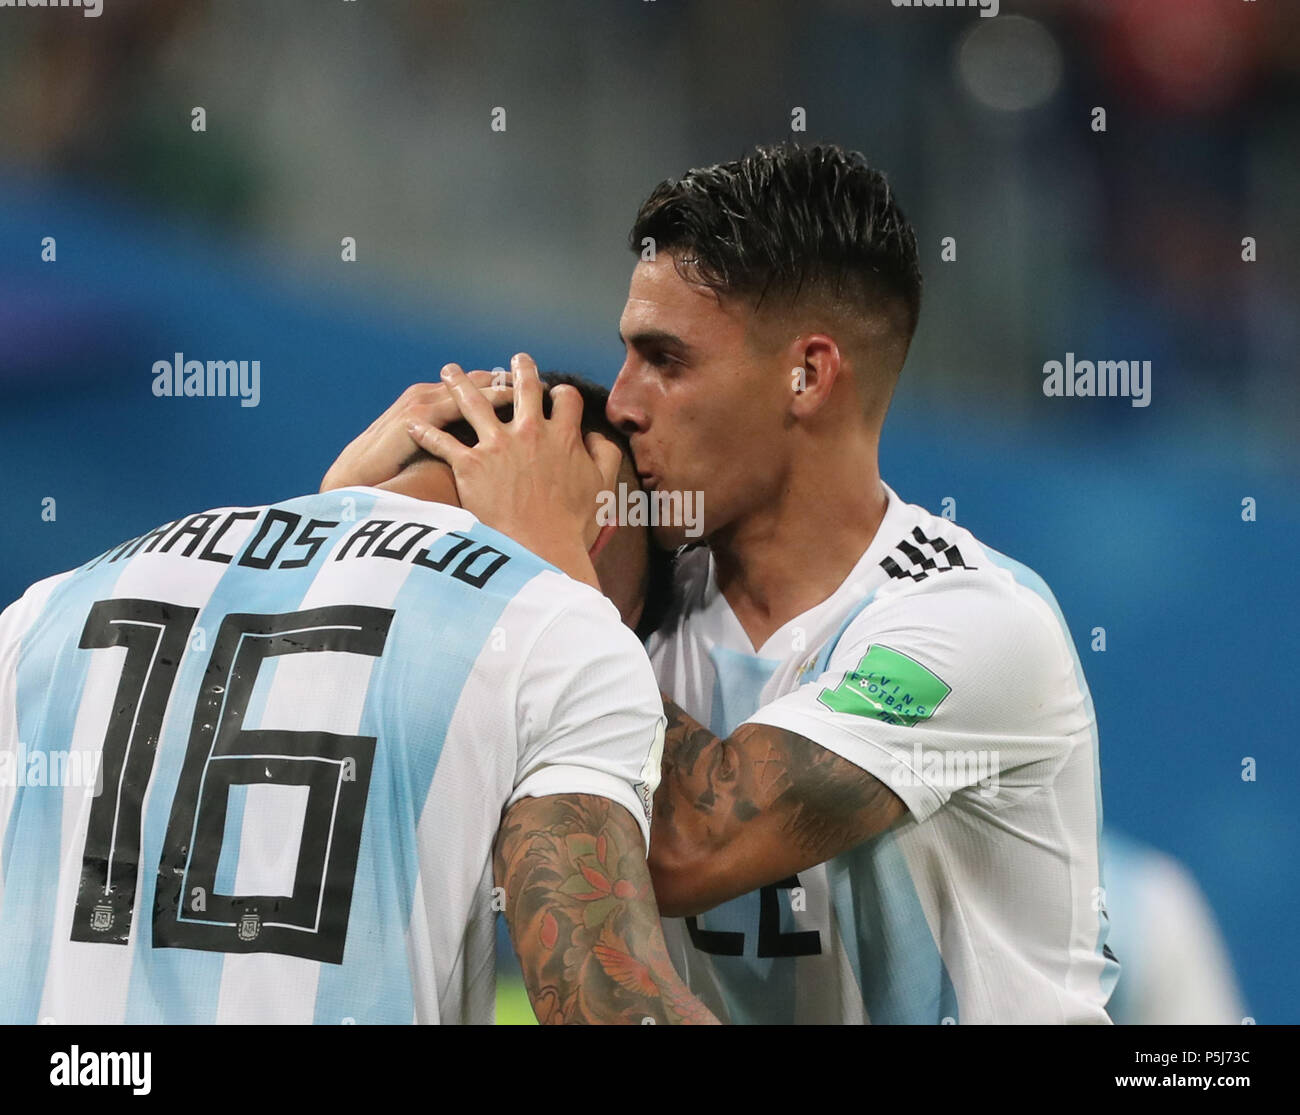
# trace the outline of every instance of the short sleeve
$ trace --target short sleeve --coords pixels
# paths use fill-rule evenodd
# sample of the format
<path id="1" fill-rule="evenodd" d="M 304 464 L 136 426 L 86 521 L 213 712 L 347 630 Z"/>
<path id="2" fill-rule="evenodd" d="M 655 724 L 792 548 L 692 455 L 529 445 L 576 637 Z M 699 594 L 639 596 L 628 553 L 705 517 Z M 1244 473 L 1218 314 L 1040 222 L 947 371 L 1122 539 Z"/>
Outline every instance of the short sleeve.
<path id="1" fill-rule="evenodd" d="M 636 819 L 648 846 L 652 799 L 659 780 L 666 721 L 659 692 L 646 652 L 633 633 L 623 625 L 615 608 L 594 591 L 576 596 L 543 630 L 528 656 L 519 683 L 517 711 L 520 751 L 510 806 L 521 798 L 573 793 L 604 796 L 626 807 Z"/>
<path id="2" fill-rule="evenodd" d="M 870 605 L 847 627 L 818 678 L 759 709 L 748 721 L 795 731 L 865 770 L 895 791 L 918 822 L 925 820 L 957 793 L 976 794 L 990 811 L 1047 783 L 1089 729 L 1091 715 L 1071 644 L 1047 601 L 1008 580 L 1004 582 L 950 583 L 920 592 L 892 594 Z"/>

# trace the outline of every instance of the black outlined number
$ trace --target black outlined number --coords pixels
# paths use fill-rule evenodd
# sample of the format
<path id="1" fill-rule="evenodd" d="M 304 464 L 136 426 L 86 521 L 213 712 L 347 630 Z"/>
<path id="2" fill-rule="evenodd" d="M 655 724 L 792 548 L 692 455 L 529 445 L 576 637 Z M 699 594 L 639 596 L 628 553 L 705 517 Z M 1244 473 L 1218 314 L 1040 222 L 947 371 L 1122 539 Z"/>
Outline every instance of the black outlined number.
<path id="1" fill-rule="evenodd" d="M 170 814 L 159 872 L 153 924 L 154 947 L 180 947 L 222 952 L 267 952 L 332 963 L 342 962 L 376 738 L 317 731 L 246 730 L 241 725 L 262 664 L 272 656 L 326 651 L 381 656 L 394 612 L 389 609 L 352 605 L 337 605 L 277 615 L 231 614 L 225 618 L 217 635 L 196 705 L 188 747 Z M 231 786 L 306 786 L 306 807 L 292 889 L 288 895 L 230 895 L 217 892 L 216 880 Z"/>
<path id="2" fill-rule="evenodd" d="M 759 892 L 759 918 L 756 956 L 760 958 L 784 958 L 818 954 L 822 952 L 819 930 L 782 932 L 779 891 L 800 887 L 797 875 L 784 880 L 764 887 Z M 718 956 L 743 956 L 746 934 L 742 932 L 700 929 L 696 917 L 687 917 L 685 921 L 692 943 L 699 951 Z"/>
<path id="3" fill-rule="evenodd" d="M 91 805 L 70 939 L 124 945 L 129 941 L 138 876 L 143 796 L 150 779 L 168 700 L 198 610 L 147 600 L 125 598 L 100 601 L 92 605 L 78 645 L 82 650 L 125 646 L 125 657 L 101 751 L 99 792 Z"/>
<path id="4" fill-rule="evenodd" d="M 376 738 L 315 731 L 244 730 L 242 724 L 263 661 L 278 655 L 326 651 L 381 656 L 394 614 L 392 609 L 339 605 L 275 615 L 233 614 L 223 620 L 203 675 L 159 866 L 153 918 L 153 947 L 182 947 L 224 952 L 269 952 L 335 963 L 342 961 Z M 138 883 L 144 796 L 152 776 L 168 703 L 198 610 L 151 600 L 110 599 L 92 605 L 79 644 L 82 649 L 127 648 L 102 748 L 99 791 L 90 810 L 71 940 L 122 945 L 129 942 Z M 305 811 L 290 895 L 220 895 L 216 886 L 230 787 L 256 785 L 305 787 Z M 181 905 L 201 893 L 201 910 Z"/>

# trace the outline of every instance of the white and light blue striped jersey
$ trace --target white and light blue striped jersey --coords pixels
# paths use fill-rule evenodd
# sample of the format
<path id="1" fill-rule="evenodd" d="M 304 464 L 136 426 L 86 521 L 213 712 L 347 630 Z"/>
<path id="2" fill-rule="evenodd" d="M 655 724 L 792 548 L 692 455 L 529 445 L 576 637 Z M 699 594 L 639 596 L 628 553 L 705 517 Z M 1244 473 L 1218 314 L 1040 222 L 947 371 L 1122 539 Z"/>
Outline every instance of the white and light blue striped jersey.
<path id="1" fill-rule="evenodd" d="M 522 797 L 577 792 L 606 796 L 631 810 L 646 836 L 663 727 L 662 705 L 645 652 L 608 601 L 458 508 L 359 487 L 252 508 L 222 508 L 176 520 L 32 588 L 0 618 L 0 1023 L 418 1023 L 492 1021 L 495 897 L 490 859 L 503 808 Z"/>
<path id="2" fill-rule="evenodd" d="M 672 956 L 693 990 L 720 1018 L 736 1023 L 913 1023 L 1108 1022 L 1105 1006 L 1119 968 L 1104 945 L 1107 928 L 1098 851 L 1101 811 L 1096 721 L 1074 646 L 1050 591 L 1033 572 L 979 543 L 968 531 L 901 500 L 889 489 L 882 526 L 848 578 L 828 599 L 782 626 L 756 651 L 719 590 L 707 549 L 686 552 L 678 566 L 679 603 L 649 647 L 660 685 L 685 711 L 724 737 L 746 722 L 773 725 L 809 738 L 890 785 L 909 809 L 893 828 L 828 862 L 692 918 L 665 921 Z"/>

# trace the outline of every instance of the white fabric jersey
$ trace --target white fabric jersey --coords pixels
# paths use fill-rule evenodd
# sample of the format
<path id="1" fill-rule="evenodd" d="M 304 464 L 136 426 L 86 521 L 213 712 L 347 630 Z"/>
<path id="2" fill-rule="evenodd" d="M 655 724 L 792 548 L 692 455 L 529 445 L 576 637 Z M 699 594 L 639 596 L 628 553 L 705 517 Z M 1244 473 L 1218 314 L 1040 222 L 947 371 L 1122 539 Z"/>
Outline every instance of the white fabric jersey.
<path id="1" fill-rule="evenodd" d="M 661 687 L 687 712 L 724 738 L 746 721 L 798 732 L 890 785 L 910 810 L 892 829 L 817 867 L 689 919 L 665 922 L 675 961 L 695 992 L 722 1018 L 737 1023 L 976 1023 L 1109 1021 L 1104 1008 L 1118 969 L 1108 950 L 1098 851 L 1101 811 L 1095 717 L 1077 656 L 1051 592 L 1033 572 L 979 543 L 969 532 L 887 492 L 889 505 L 877 535 L 846 581 L 827 600 L 782 626 L 756 652 L 716 584 L 711 556 L 704 547 L 682 555 L 676 609 L 648 647 Z"/>
<path id="2" fill-rule="evenodd" d="M 578 792 L 610 797 L 633 813 L 646 836 L 662 741 L 663 711 L 646 654 L 608 601 L 457 508 L 360 487 L 256 508 L 224 508 L 178 520 L 33 588 L 0 617 L 0 1023 L 301 1023 L 490 1022 L 493 1016 L 494 944 L 491 849 L 504 807 L 522 797 Z"/>

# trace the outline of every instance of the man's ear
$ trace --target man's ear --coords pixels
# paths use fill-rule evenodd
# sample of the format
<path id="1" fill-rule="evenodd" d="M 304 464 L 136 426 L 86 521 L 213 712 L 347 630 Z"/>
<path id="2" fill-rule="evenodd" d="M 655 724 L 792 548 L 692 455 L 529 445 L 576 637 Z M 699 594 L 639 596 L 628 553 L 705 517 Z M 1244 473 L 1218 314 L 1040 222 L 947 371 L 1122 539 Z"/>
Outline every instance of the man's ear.
<path id="1" fill-rule="evenodd" d="M 809 417 L 827 403 L 840 372 L 842 359 L 838 344 L 825 333 L 799 339 L 798 363 L 791 370 L 791 412 L 798 418 Z"/>
<path id="2" fill-rule="evenodd" d="M 588 552 L 593 563 L 605 547 L 612 539 L 619 526 L 614 523 L 608 523 L 600 527 L 594 542 Z"/>

